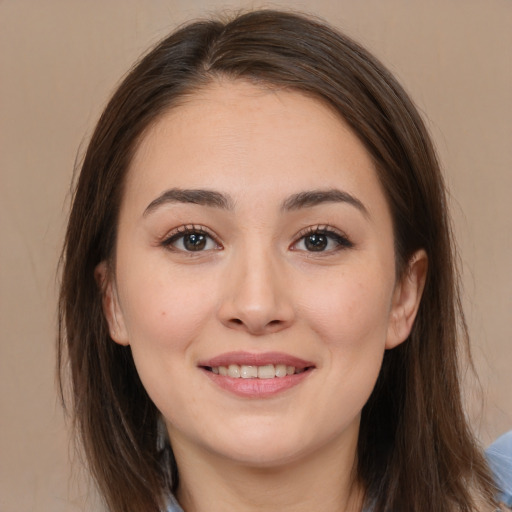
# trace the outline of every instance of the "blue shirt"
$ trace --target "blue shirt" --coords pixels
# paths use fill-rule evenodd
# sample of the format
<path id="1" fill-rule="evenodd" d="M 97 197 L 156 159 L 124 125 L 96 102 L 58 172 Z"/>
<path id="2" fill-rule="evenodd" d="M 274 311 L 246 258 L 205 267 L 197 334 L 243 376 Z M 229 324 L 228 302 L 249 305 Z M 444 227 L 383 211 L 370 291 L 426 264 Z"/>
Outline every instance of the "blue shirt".
<path id="1" fill-rule="evenodd" d="M 490 467 L 494 475 L 496 484 L 500 491 L 497 497 L 497 499 L 509 507 L 512 507 L 512 431 L 507 432 L 490 445 L 486 452 L 486 456 Z"/>
<path id="2" fill-rule="evenodd" d="M 169 504 L 166 512 L 184 512 L 174 497 L 175 496 L 171 496 Z"/>
<path id="3" fill-rule="evenodd" d="M 486 451 L 486 456 L 490 467 L 494 475 L 495 481 L 499 491 L 497 499 L 509 507 L 512 507 L 512 430 L 499 438 L 493 443 L 489 447 Z M 174 497 L 171 498 L 166 512 L 184 512 Z"/>

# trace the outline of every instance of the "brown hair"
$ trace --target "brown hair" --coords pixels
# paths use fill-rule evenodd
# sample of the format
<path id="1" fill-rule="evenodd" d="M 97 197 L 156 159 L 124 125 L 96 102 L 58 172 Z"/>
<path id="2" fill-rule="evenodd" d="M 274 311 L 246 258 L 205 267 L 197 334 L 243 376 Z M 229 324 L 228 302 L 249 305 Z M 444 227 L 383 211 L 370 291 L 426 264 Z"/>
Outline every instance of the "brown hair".
<path id="1" fill-rule="evenodd" d="M 114 256 L 119 208 L 125 176 L 138 142 L 151 124 L 186 96 L 220 77 L 249 80 L 267 85 L 301 91 L 330 104 L 351 127 L 372 156 L 391 209 L 394 223 L 397 273 L 402 274 L 412 253 L 422 247 L 428 255 L 429 269 L 423 297 L 413 331 L 406 342 L 385 354 L 382 369 L 373 393 L 363 410 L 358 448 L 358 474 L 375 511 L 476 511 L 475 495 L 491 506 L 493 489 L 486 465 L 467 423 L 461 403 L 458 366 L 460 348 L 467 348 L 467 333 L 460 305 L 452 240 L 443 181 L 432 144 L 420 116 L 405 92 L 383 65 L 360 46 L 323 23 L 295 14 L 272 11 L 257 11 L 238 16 L 230 21 L 200 21 L 187 25 L 166 38 L 132 69 L 113 96 L 99 121 L 86 153 L 76 187 L 64 246 L 59 325 L 59 367 L 62 386 L 67 351 L 71 372 L 73 415 L 89 464 L 110 509 L 115 512 L 132 510 L 159 511 L 164 505 L 165 494 L 177 487 L 178 475 L 171 451 L 167 452 L 172 475 L 170 483 L 158 449 L 158 412 L 139 380 L 129 348 L 111 341 L 101 305 L 101 295 L 93 276 L 97 264 Z"/>

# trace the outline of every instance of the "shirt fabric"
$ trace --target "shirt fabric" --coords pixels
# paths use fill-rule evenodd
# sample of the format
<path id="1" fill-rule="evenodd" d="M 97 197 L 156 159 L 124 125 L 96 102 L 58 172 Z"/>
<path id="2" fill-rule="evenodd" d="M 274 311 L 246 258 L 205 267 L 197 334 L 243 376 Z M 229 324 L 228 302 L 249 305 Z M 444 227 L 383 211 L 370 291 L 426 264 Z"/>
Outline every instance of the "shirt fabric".
<path id="1" fill-rule="evenodd" d="M 497 498 L 508 507 L 512 507 L 512 430 L 503 435 L 490 445 L 486 452 L 486 456 L 490 467 L 494 475 L 495 481 L 497 486 L 500 491 Z"/>
<path id="2" fill-rule="evenodd" d="M 184 512 L 183 510 L 176 500 L 172 495 L 166 511 L 167 512 Z M 366 511 L 369 512 L 371 511 Z"/>
<path id="3" fill-rule="evenodd" d="M 175 496 L 171 496 L 169 504 L 166 512 L 184 512 L 174 497 Z"/>
<path id="4" fill-rule="evenodd" d="M 512 430 L 499 438 L 493 443 L 489 447 L 486 451 L 486 456 L 490 467 L 494 475 L 495 481 L 499 491 L 497 499 L 508 507 L 512 507 Z M 171 496 L 166 512 L 184 512 L 174 497 Z"/>

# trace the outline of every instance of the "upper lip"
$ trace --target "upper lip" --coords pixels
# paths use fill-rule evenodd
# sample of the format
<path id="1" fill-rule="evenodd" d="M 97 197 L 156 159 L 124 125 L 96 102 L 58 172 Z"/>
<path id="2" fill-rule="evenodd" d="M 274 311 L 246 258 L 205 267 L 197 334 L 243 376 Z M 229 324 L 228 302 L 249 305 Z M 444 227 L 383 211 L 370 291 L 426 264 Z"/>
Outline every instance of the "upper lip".
<path id="1" fill-rule="evenodd" d="M 221 354 L 210 359 L 198 362 L 198 366 L 203 367 L 211 367 L 228 366 L 232 364 L 252 366 L 276 365 L 281 364 L 294 367 L 300 369 L 315 366 L 313 362 L 302 359 L 285 353 L 277 352 L 251 353 L 240 351 Z"/>

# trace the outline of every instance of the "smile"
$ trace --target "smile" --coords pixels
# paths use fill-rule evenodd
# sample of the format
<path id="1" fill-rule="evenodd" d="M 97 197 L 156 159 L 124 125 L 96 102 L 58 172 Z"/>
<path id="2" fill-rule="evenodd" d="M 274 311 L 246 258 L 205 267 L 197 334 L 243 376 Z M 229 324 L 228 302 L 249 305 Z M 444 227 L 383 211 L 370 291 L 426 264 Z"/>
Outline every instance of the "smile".
<path id="1" fill-rule="evenodd" d="M 250 398 L 263 398 L 274 395 L 298 385 L 310 374 L 315 367 L 313 363 L 288 355 L 279 353 L 253 354 L 238 352 L 219 356 L 198 365 L 216 386 L 240 396 Z"/>
<path id="2" fill-rule="evenodd" d="M 304 372 L 308 368 L 296 368 L 293 366 L 289 366 L 282 364 L 271 364 L 259 366 L 251 365 L 244 365 L 232 364 L 228 366 L 219 366 L 207 368 L 206 369 L 218 375 L 227 376 L 234 378 L 251 379 L 263 379 L 282 378 L 287 376 Z"/>

